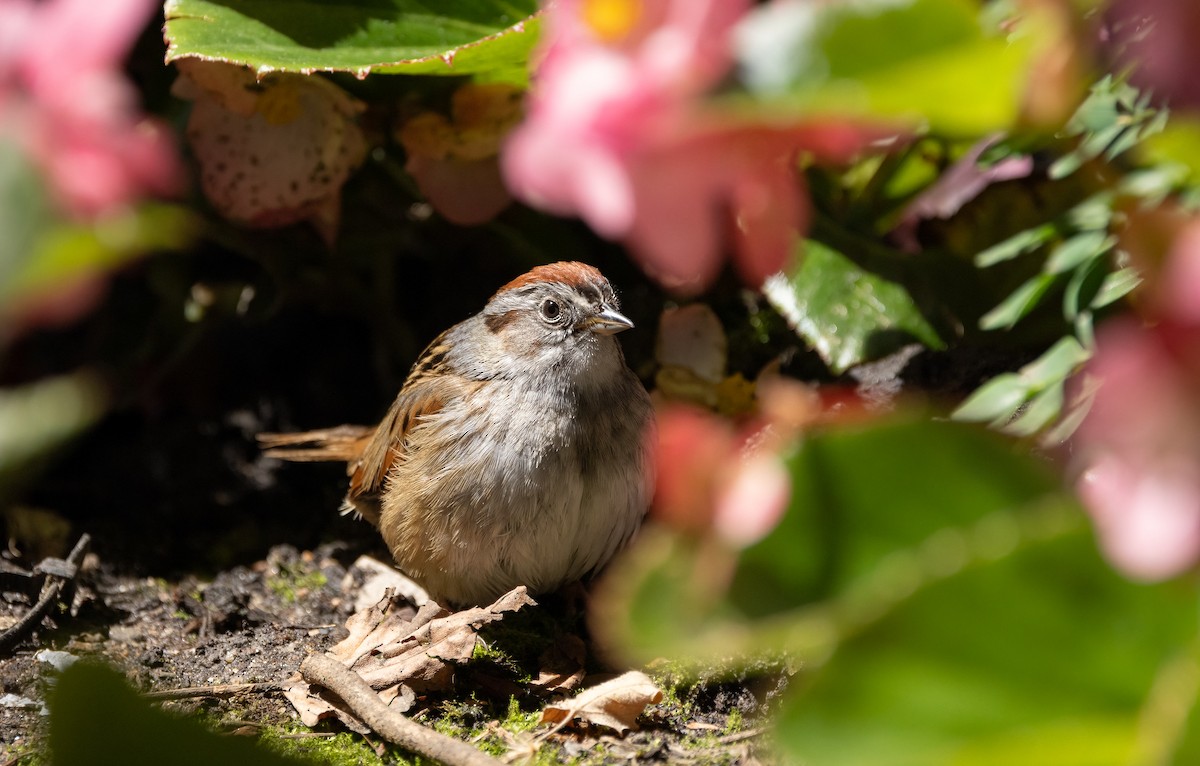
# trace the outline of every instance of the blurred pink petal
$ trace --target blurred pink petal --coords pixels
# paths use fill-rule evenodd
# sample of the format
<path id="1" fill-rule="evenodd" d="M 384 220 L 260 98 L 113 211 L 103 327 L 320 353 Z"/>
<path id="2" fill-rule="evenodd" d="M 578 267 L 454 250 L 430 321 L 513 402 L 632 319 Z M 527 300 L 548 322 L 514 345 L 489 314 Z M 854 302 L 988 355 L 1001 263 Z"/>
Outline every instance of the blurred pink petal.
<path id="1" fill-rule="evenodd" d="M 100 4 L 77 0 L 0 0 L 0 130 L 14 137 L 43 166 L 63 207 L 75 216 L 93 217 L 105 214 L 146 193 L 169 194 L 178 190 L 181 169 L 167 131 L 140 116 L 136 92 L 121 70 L 122 59 L 159 4 L 150 0 L 111 0 Z"/>
<path id="2" fill-rule="evenodd" d="M 52 93 L 74 90 L 72 84 L 89 71 L 118 73 L 122 60 L 154 12 L 161 11 L 161 3 L 156 0 L 106 0 L 98 3 L 91 0 L 48 0 L 40 4 L 37 22 L 31 29 L 21 61 L 21 71 L 31 89 L 43 98 L 50 97 Z"/>
<path id="3" fill-rule="evenodd" d="M 1186 0 L 1113 0 L 1107 12 L 1115 31 L 1115 49 L 1125 63 L 1133 67 L 1131 79 L 1139 87 L 1165 98 L 1173 106 L 1195 109 L 1200 107 L 1200 80 L 1195 75 L 1200 59 L 1195 43 L 1200 37 L 1200 4 Z"/>
<path id="4" fill-rule="evenodd" d="M 1075 449 L 1083 465 L 1077 488 L 1095 522 L 1101 545 L 1114 564 L 1134 579 L 1158 580 L 1184 572 L 1200 558 L 1200 401 L 1196 395 L 1200 389 L 1176 356 L 1158 329 L 1145 329 L 1132 319 L 1122 319 L 1105 326 L 1097 339 L 1097 353 L 1088 370 L 1102 382 L 1091 409 L 1075 437 Z M 1192 335 L 1191 344 L 1200 341 L 1200 336 Z"/>
<path id="5" fill-rule="evenodd" d="M 729 545 L 740 548 L 757 542 L 775 527 L 786 509 L 791 493 L 790 478 L 774 451 L 775 443 L 754 437 L 761 431 L 754 427 L 737 434 L 726 419 L 688 407 L 672 407 L 660 413 L 658 419 L 657 481 L 653 513 L 658 518 L 676 529 L 694 534 L 713 534 Z"/>
<path id="6" fill-rule="evenodd" d="M 778 523 L 787 507 L 791 494 L 790 478 L 780 461 L 773 455 L 754 455 L 745 459 L 735 472 L 730 482 L 720 493 L 716 501 L 713 523 L 713 528 L 721 538 L 740 548 L 748 547 L 765 537 Z"/>
<path id="7" fill-rule="evenodd" d="M 1200 325 L 1200 221 L 1192 221 L 1181 230 L 1173 243 L 1156 289 L 1161 311 L 1167 316 L 1190 325 Z"/>
<path id="8" fill-rule="evenodd" d="M 500 174 L 498 155 L 502 140 L 522 116 L 522 91 L 512 86 L 499 83 L 478 84 L 466 83 L 455 90 L 448 115 L 430 109 L 407 117 L 394 132 L 407 154 L 406 168 L 430 202 L 447 220 L 460 225 L 478 225 L 490 220 L 512 202 Z"/>
<path id="9" fill-rule="evenodd" d="M 449 159 L 438 160 L 414 154 L 409 156 L 405 169 L 417 182 L 420 189 L 437 211 L 449 221 L 462 226 L 472 226 L 487 222 L 509 205 L 512 201 L 503 183 L 496 158 L 468 161 Z"/>
<path id="10" fill-rule="evenodd" d="M 906 252 L 916 252 L 920 247 L 917 237 L 917 227 L 923 219 L 948 219 L 992 184 L 1027 177 L 1033 170 L 1033 159 L 1027 155 L 1010 156 L 988 167 L 983 167 L 978 163 L 984 153 L 1002 138 L 999 133 L 980 140 L 961 158 L 942 174 L 938 180 L 922 192 L 908 204 L 892 232 Z"/>
<path id="11" fill-rule="evenodd" d="M 731 31 L 751 4 L 743 0 L 561 0 L 547 12 L 542 61 L 529 100 L 527 118 L 505 145 L 501 168 L 513 194 L 535 206 L 560 215 L 577 214 L 601 235 L 626 242 L 648 273 L 677 293 L 696 293 L 708 287 L 720 271 L 725 250 L 733 247 L 737 272 L 753 287 L 783 266 L 807 221 L 807 202 L 797 169 L 802 150 L 821 158 L 833 154 L 843 159 L 863 146 L 868 134 L 850 127 L 798 124 L 778 126 L 726 120 L 710 113 L 701 98 L 727 74 L 731 58 Z"/>
<path id="12" fill-rule="evenodd" d="M 1145 581 L 1157 581 L 1181 574 L 1191 568 L 1200 557 L 1200 473 L 1194 464 L 1179 466 L 1131 463 L 1123 456 L 1110 454 L 1087 469 L 1079 480 L 1079 493 L 1093 515 L 1103 550 L 1113 563 L 1130 577 Z"/>
<path id="13" fill-rule="evenodd" d="M 716 470 L 727 461 L 733 438 L 732 432 L 727 423 L 702 411 L 683 407 L 674 407 L 659 414 L 657 419 L 656 480 L 653 514 L 676 529 L 700 533 L 711 526 L 713 514 L 713 496 L 716 486 Z"/>

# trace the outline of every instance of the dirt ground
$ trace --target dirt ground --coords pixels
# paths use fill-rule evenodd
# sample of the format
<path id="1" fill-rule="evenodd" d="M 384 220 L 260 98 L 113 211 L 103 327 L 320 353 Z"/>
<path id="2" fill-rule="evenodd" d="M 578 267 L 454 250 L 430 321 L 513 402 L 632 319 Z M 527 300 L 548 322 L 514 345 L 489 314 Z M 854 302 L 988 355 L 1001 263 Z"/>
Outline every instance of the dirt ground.
<path id="1" fill-rule="evenodd" d="M 119 669 L 141 691 L 162 696 L 181 689 L 180 699 L 159 702 L 170 710 L 201 717 L 212 729 L 288 742 L 290 751 L 303 754 L 321 738 L 304 736 L 296 711 L 274 684 L 291 678 L 307 654 L 324 651 L 346 636 L 345 620 L 364 602 L 378 597 L 363 591 L 376 568 L 356 565 L 360 553 L 347 543 L 328 543 L 308 552 L 281 544 L 250 566 L 234 566 L 205 579 L 191 576 L 176 580 L 120 574 L 96 552 L 87 556 L 65 610 L 56 610 L 0 664 L 0 748 L 9 763 L 38 763 L 47 720 L 44 702 L 49 682 L 64 664 L 80 659 L 100 659 Z M 631 759 L 688 763 L 750 763 L 762 756 L 764 714 L 788 678 L 779 668 L 765 667 L 745 673 L 740 680 L 706 683 L 684 682 L 664 663 L 650 672 L 669 694 L 640 717 L 641 730 L 619 737 L 598 727 L 565 730 L 544 743 L 538 762 L 612 763 Z M 548 646 L 587 636 L 577 596 L 552 596 L 508 620 L 502 628 L 484 633 L 488 651 L 457 668 L 451 689 L 419 696 L 413 715 L 426 724 L 501 751 L 514 749 L 551 696 L 528 684 Z M 19 589 L 18 562 L 7 552 L 2 614 L 6 624 L 26 611 L 38 594 Z M 373 737 L 354 737 L 346 747 L 362 749 L 357 762 L 408 762 L 412 756 Z M 318 733 L 346 731 L 337 721 L 319 723 Z M 239 692 L 202 687 L 260 684 Z M 589 656 L 588 673 L 608 671 Z M 321 750 L 309 753 L 318 763 L 330 757 Z"/>

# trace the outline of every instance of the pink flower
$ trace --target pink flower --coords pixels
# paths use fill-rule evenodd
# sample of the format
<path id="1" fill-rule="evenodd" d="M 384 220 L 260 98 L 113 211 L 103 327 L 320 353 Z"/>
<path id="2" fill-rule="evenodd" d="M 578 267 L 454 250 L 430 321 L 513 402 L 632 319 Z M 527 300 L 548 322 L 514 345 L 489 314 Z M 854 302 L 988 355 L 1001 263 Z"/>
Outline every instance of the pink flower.
<path id="1" fill-rule="evenodd" d="M 658 440 L 654 515 L 676 529 L 703 534 L 711 530 L 720 539 L 737 548 L 749 546 L 768 534 L 781 518 L 790 498 L 791 486 L 790 479 L 774 449 L 755 438 L 761 429 L 749 428 L 737 434 L 727 421 L 699 410 L 678 405 L 658 415 Z"/>
<path id="2" fill-rule="evenodd" d="M 1133 66 L 1132 79 L 1137 86 L 1166 99 L 1172 106 L 1194 109 L 1200 108 L 1200 81 L 1194 75 L 1200 61 L 1195 44 L 1200 31 L 1200 4 L 1176 0 L 1114 0 L 1107 12 L 1114 34 L 1113 47 L 1122 62 Z"/>
<path id="3" fill-rule="evenodd" d="M 521 92 L 510 86 L 497 83 L 483 84 L 467 83 L 457 89 L 452 97 L 449 117 L 433 111 L 423 111 L 407 119 L 396 131 L 396 137 L 403 145 L 408 156 L 405 168 L 434 208 L 450 222 L 466 226 L 481 224 L 493 218 L 512 202 L 501 176 L 498 160 L 501 139 L 521 118 Z"/>
<path id="4" fill-rule="evenodd" d="M 848 127 L 809 125 L 764 126 L 718 115 L 705 108 L 700 99 L 728 72 L 731 54 L 730 33 L 749 5 L 747 0 L 562 0 L 547 11 L 544 52 L 525 122 L 512 134 L 501 159 L 511 191 L 531 204 L 559 215 L 578 214 L 601 235 L 626 242 L 646 268 L 664 284 L 683 293 L 707 288 L 720 269 L 722 245 L 735 244 L 737 269 L 745 281 L 755 286 L 784 265 L 794 240 L 807 222 L 807 203 L 795 169 L 800 150 L 846 157 L 862 145 L 864 133 Z"/>
<path id="5" fill-rule="evenodd" d="M 1121 320 L 1103 329 L 1091 370 L 1103 383 L 1075 442 L 1085 464 L 1078 483 L 1079 493 L 1095 522 L 1102 548 L 1118 568 L 1140 580 L 1158 580 L 1181 573 L 1200 559 L 1200 404 L 1198 380 L 1182 367 L 1157 330 L 1141 328 L 1135 320 Z"/>
<path id="6" fill-rule="evenodd" d="M 159 4 L 153 0 L 107 0 L 101 4 L 85 0 L 0 0 L 0 135 L 14 139 L 36 159 L 51 180 L 51 186 L 68 212 L 90 218 L 126 204 L 146 192 L 167 194 L 177 189 L 179 168 L 174 146 L 165 128 L 139 114 L 135 91 L 119 69 L 125 54 Z"/>
<path id="7" fill-rule="evenodd" d="M 1200 294 L 1200 221 L 1192 221 L 1179 230 L 1165 262 L 1157 269 L 1149 269 L 1148 295 L 1142 306 L 1154 319 L 1149 327 L 1132 318 L 1119 319 L 1102 328 L 1089 372 L 1102 382 L 1092 406 L 1073 443 L 1082 468 L 1076 488 L 1094 520 L 1102 548 L 1116 566 L 1133 578 L 1156 581 L 1179 574 L 1200 562 L 1200 318 L 1195 307 Z M 1134 230 L 1151 225 L 1141 222 Z"/>

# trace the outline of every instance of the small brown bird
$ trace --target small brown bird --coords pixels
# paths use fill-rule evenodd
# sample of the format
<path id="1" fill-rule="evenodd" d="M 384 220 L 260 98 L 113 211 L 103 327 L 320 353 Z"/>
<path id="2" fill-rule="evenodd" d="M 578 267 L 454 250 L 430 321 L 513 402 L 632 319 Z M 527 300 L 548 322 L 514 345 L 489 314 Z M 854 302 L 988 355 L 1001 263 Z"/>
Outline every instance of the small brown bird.
<path id="1" fill-rule="evenodd" d="M 611 284 L 595 268 L 578 262 L 561 262 L 535 268 L 499 289 L 480 313 L 443 332 L 418 358 L 391 409 L 377 427 L 351 426 L 294 434 L 264 434 L 259 437 L 269 455 L 295 461 L 347 461 L 350 484 L 343 507 L 377 524 L 399 567 L 440 602 L 461 605 L 485 604 L 518 585 L 545 593 L 597 571 L 632 537 L 648 508 L 653 481 L 648 450 L 653 418 L 650 398 L 627 364 L 614 334 L 634 326 L 621 312 Z"/>

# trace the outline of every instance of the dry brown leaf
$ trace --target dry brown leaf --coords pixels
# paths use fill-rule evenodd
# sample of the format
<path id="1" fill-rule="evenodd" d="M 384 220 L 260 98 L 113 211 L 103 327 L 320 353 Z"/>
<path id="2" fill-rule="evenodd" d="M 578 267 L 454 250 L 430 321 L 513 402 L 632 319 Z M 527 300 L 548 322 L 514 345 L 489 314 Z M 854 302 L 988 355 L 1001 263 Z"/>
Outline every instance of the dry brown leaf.
<path id="1" fill-rule="evenodd" d="M 452 613 L 430 601 L 415 613 L 400 600 L 386 599 L 351 617 L 346 624 L 349 636 L 326 653 L 358 673 L 390 706 L 404 713 L 413 703 L 416 693 L 448 689 L 453 679 L 455 664 L 470 659 L 474 652 L 479 628 L 527 605 L 534 605 L 523 587 L 518 587 L 489 606 Z M 285 696 L 296 709 L 305 725 L 312 726 L 324 717 L 336 716 L 357 732 L 363 726 L 341 707 L 340 701 L 316 693 L 298 677 L 285 690 Z"/>
<path id="2" fill-rule="evenodd" d="M 563 639 L 549 647 L 539 658 L 539 676 L 529 684 L 541 694 L 548 696 L 554 694 L 564 694 L 572 692 L 576 689 L 585 676 L 586 647 L 582 639 L 575 635 L 567 634 Z"/>
<path id="3" fill-rule="evenodd" d="M 663 696 L 661 690 L 641 671 L 630 671 L 611 680 L 585 690 L 572 699 L 545 707 L 540 723 L 553 723 L 557 725 L 547 733 L 558 730 L 578 717 L 592 724 L 608 727 L 620 733 L 637 728 L 636 719 L 648 705 L 659 702 Z"/>

